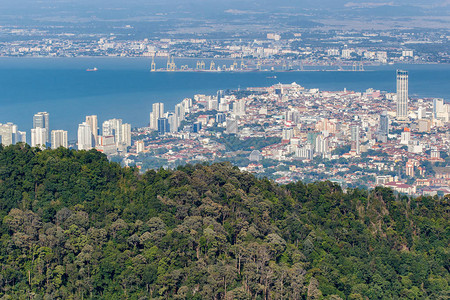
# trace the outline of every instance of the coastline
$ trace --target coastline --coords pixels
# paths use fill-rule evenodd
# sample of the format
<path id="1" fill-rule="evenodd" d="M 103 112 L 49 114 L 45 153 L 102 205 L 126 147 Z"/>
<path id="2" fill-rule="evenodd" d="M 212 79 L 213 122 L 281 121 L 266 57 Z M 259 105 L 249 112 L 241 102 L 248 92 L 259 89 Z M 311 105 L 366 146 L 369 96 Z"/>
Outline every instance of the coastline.
<path id="1" fill-rule="evenodd" d="M 18 124 L 20 130 L 30 131 L 33 114 L 39 111 L 50 111 L 52 129 L 61 129 L 68 130 L 71 137 L 75 135 L 77 125 L 82 122 L 86 115 L 97 114 L 100 120 L 111 118 L 121 118 L 134 127 L 138 127 L 147 125 L 152 103 L 164 102 L 167 110 L 172 110 L 174 105 L 183 99 L 192 97 L 196 94 L 214 94 L 219 90 L 269 86 L 279 83 L 289 83 L 296 82 L 306 88 L 318 88 L 322 90 L 336 91 L 345 89 L 362 92 L 369 88 L 395 93 L 395 69 L 400 68 L 410 69 L 410 96 L 426 98 L 444 98 L 447 102 L 450 98 L 450 89 L 447 78 L 450 78 L 450 65 L 391 65 L 368 68 L 366 72 L 344 71 L 334 71 L 240 72 L 150 72 L 150 59 L 144 58 L 101 57 L 99 60 L 93 57 L 61 58 L 12 58 L 0 57 L 0 103 L 4 109 L 0 112 L 0 123 L 13 122 Z M 98 72 L 86 72 L 87 68 L 98 67 Z"/>

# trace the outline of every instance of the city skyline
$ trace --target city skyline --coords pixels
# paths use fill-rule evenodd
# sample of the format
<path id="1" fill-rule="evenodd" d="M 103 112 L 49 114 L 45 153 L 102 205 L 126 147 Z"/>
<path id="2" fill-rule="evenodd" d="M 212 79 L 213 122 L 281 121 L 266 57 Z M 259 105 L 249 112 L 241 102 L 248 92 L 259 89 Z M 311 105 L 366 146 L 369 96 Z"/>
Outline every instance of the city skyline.
<path id="1" fill-rule="evenodd" d="M 167 118 L 169 126 L 171 132 L 177 132 L 180 122 L 184 120 L 184 116 L 189 110 L 189 105 L 186 101 L 189 99 L 186 99 L 175 105 L 175 109 L 164 114 L 164 103 L 153 103 L 153 112 L 150 112 L 150 122 L 155 110 L 159 112 L 159 116 Z M 408 95 L 408 72 L 406 71 L 397 70 L 397 114 L 398 114 L 400 99 L 405 98 L 404 95 Z M 49 114 L 46 112 L 38 112 L 33 117 L 33 127 L 46 127 L 46 136 L 50 136 L 52 130 L 49 129 Z M 98 140 L 98 123 L 96 114 L 90 116 L 86 116 L 86 121 L 90 126 L 93 137 L 92 141 L 94 148 Z M 435 118 L 440 114 L 441 118 L 445 111 L 445 101 L 436 97 L 433 101 L 433 113 Z M 245 110 L 245 101 L 237 101 L 233 106 L 232 110 L 235 116 L 242 116 Z M 208 100 L 207 109 L 220 109 L 219 96 Z M 120 132 L 115 138 L 115 140 L 121 140 Z M 130 145 L 129 138 L 125 143 Z M 50 144 L 48 139 L 46 137 L 46 143 Z M 30 137 L 34 140 L 33 133 Z M 159 127 L 156 125 L 155 131 Z M 154 120 L 157 122 L 159 117 Z M 97 128 L 94 132 L 93 127 Z M 420 107 L 418 113 L 420 116 Z M 408 109 L 407 104 L 406 105 L 406 109 Z M 402 81 L 400 78 L 402 75 Z"/>
<path id="2" fill-rule="evenodd" d="M 271 299 L 448 299 L 450 283 L 449 255 L 450 233 L 450 0 L 392 0 L 385 2 L 338 0 L 13 0 L 0 1 L 0 220 L 0 299 Z"/>

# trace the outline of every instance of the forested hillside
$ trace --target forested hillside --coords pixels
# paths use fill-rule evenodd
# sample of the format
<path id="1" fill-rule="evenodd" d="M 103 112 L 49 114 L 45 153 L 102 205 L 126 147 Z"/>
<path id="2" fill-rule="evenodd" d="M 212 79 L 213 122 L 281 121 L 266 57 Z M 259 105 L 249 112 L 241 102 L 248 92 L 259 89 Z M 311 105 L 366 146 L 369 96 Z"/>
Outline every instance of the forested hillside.
<path id="1" fill-rule="evenodd" d="M 79 152 L 63 149 L 41 151 L 25 145 L 16 145 L 0 149 L 0 215 L 1 219 L 0 272 L 0 299 L 400 299 L 449 299 L 449 246 L 449 199 L 396 197 L 391 190 L 379 188 L 373 191 L 349 190 L 345 194 L 338 185 L 328 182 L 304 185 L 300 182 L 283 187 L 242 172 L 228 164 L 185 166 L 175 170 L 150 171 L 142 175 L 136 169 L 120 167 L 95 150 Z"/>

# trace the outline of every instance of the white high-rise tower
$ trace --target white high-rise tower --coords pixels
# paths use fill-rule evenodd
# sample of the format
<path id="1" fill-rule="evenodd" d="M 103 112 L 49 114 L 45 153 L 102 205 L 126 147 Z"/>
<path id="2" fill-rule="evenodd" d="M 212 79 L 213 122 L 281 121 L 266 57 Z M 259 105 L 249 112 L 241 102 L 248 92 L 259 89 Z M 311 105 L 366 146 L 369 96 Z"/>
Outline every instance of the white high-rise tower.
<path id="1" fill-rule="evenodd" d="M 351 150 L 356 152 L 356 154 L 360 154 L 360 129 L 359 125 L 352 125 L 350 126 L 351 140 Z"/>
<path id="2" fill-rule="evenodd" d="M 47 112 L 37 112 L 33 117 L 33 127 L 34 129 L 39 128 L 45 128 L 46 130 L 45 142 L 48 143 L 49 141 L 49 133 L 50 135 L 49 128 L 49 113 Z"/>
<path id="3" fill-rule="evenodd" d="M 85 122 L 81 123 L 83 124 L 79 124 L 78 131 L 78 150 L 89 150 L 93 148 L 92 137 L 92 132 L 90 126 Z"/>
<path id="4" fill-rule="evenodd" d="M 46 144 L 47 130 L 46 128 L 39 127 L 31 129 L 31 146 L 34 147 L 39 147 L 43 149 L 45 149 Z"/>
<path id="5" fill-rule="evenodd" d="M 98 141 L 98 122 L 97 115 L 92 115 L 90 116 L 86 116 L 86 122 L 90 127 L 92 132 L 93 144 L 95 146 L 97 145 Z"/>
<path id="6" fill-rule="evenodd" d="M 397 105 L 396 116 L 398 120 L 406 120 L 408 117 L 408 73 L 407 71 L 397 70 Z"/>
<path id="7" fill-rule="evenodd" d="M 51 147 L 52 149 L 56 149 L 60 147 L 63 147 L 68 148 L 68 132 L 64 130 L 52 130 L 51 135 Z"/>
<path id="8" fill-rule="evenodd" d="M 152 107 L 153 111 L 150 114 L 150 128 L 156 130 L 158 129 L 158 119 L 164 117 L 164 104 L 162 103 L 154 103 Z"/>

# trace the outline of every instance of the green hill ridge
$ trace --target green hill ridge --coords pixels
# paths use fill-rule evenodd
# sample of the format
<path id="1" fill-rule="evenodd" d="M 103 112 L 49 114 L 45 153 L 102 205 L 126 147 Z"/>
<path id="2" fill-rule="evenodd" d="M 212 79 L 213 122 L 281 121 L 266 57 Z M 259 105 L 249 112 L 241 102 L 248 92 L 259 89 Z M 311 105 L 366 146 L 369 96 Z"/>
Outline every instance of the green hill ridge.
<path id="1" fill-rule="evenodd" d="M 0 299 L 401 299 L 448 299 L 450 275 L 449 239 L 450 235 L 449 198 L 441 198 L 396 196 L 390 189 L 378 188 L 372 191 L 354 189 L 344 192 L 341 187 L 330 182 L 320 182 L 306 185 L 300 182 L 282 186 L 265 179 L 259 179 L 227 163 L 208 165 L 187 165 L 174 170 L 149 171 L 141 175 L 136 168 L 122 168 L 97 151 L 41 150 L 21 144 L 0 148 L 0 216 L 2 221 L 0 248 Z"/>

